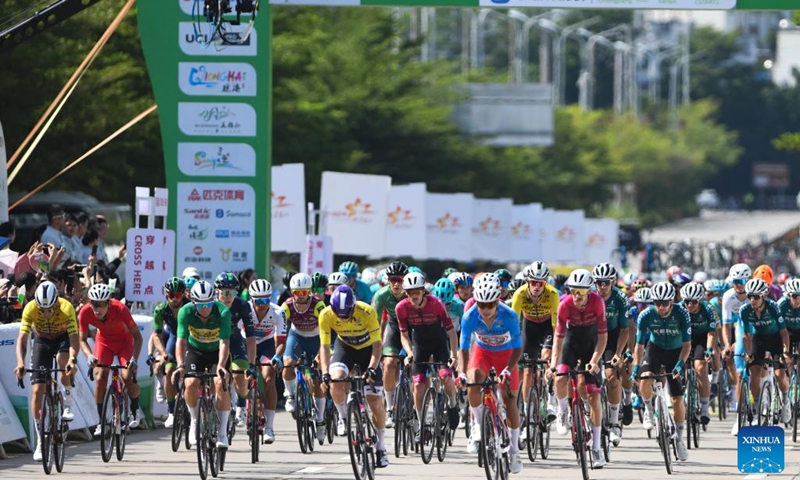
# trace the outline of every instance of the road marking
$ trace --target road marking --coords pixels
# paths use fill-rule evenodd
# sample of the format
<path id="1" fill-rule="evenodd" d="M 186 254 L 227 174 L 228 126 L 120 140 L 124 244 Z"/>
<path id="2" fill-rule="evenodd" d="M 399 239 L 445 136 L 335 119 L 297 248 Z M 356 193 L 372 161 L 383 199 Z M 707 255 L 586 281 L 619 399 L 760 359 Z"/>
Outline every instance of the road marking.
<path id="1" fill-rule="evenodd" d="M 348 455 L 349 456 L 340 457 L 340 460 L 350 460 L 350 456 Z"/>
<path id="2" fill-rule="evenodd" d="M 766 475 L 762 475 L 748 475 L 744 477 L 744 480 L 758 480 L 766 478 Z"/>
<path id="3" fill-rule="evenodd" d="M 324 467 L 307 467 L 300 470 L 293 472 L 293 475 L 300 474 L 310 474 L 317 473 L 322 471 L 326 468 Z"/>

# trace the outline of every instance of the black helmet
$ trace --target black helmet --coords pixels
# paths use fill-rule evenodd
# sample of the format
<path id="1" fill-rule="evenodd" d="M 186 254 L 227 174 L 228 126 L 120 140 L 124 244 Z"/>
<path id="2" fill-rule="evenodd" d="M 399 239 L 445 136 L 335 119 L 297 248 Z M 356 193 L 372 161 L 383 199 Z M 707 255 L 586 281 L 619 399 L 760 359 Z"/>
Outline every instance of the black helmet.
<path id="1" fill-rule="evenodd" d="M 387 276 L 405 276 L 409 272 L 408 267 L 406 264 L 400 261 L 396 261 L 391 263 L 387 266 L 385 271 Z"/>
<path id="2" fill-rule="evenodd" d="M 327 287 L 328 281 L 328 276 L 321 272 L 315 272 L 312 276 L 312 289 L 323 289 Z"/>
<path id="3" fill-rule="evenodd" d="M 292 277 L 298 273 L 299 272 L 288 270 L 284 274 L 283 278 L 283 282 L 285 287 L 288 288 L 290 287 L 290 282 Z"/>

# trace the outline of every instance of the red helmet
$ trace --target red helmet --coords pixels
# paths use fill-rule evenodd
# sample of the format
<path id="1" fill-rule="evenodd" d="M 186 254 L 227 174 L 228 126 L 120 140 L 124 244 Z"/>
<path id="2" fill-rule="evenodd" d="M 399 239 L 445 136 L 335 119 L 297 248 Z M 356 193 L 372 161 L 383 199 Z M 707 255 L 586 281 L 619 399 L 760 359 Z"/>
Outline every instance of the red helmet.
<path id="1" fill-rule="evenodd" d="M 781 286 L 790 278 L 790 275 L 789 274 L 784 272 L 779 275 L 777 281 L 778 285 L 782 285 Z"/>

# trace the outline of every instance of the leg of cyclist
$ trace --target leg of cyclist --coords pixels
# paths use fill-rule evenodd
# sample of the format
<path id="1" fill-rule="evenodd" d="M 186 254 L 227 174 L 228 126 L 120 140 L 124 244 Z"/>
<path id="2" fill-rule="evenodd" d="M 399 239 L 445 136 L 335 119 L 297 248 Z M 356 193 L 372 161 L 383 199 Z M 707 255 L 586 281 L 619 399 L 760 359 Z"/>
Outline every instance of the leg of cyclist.
<path id="1" fill-rule="evenodd" d="M 602 446 L 601 441 L 602 418 L 603 414 L 601 405 L 600 386 L 600 379 L 593 375 L 588 375 L 583 378 L 579 379 L 579 387 L 581 391 L 586 391 L 589 399 L 590 411 L 590 418 L 592 426 L 592 464 L 594 469 L 601 468 L 605 465 L 605 459 L 601 450 Z"/>
<path id="2" fill-rule="evenodd" d="M 683 395 L 684 389 L 682 381 L 669 376 L 668 380 L 670 392 L 672 396 L 671 400 L 673 411 L 673 415 L 676 427 L 676 435 L 677 433 L 676 446 L 678 460 L 683 461 L 688 461 L 688 450 L 685 444 L 685 439 L 686 413 Z"/>
<path id="3" fill-rule="evenodd" d="M 213 389 L 216 396 L 215 408 L 219 421 L 217 436 L 217 448 L 223 449 L 227 449 L 229 445 L 227 430 L 228 419 L 231 411 L 231 394 L 227 387 L 223 388 L 224 382 L 228 384 L 229 378 L 214 377 Z M 217 369 L 224 368 L 230 376 L 230 365 L 218 366 Z"/>
<path id="4" fill-rule="evenodd" d="M 163 360 L 165 363 L 165 368 L 164 385 L 167 401 L 168 413 L 168 417 L 165 423 L 165 428 L 172 428 L 174 420 L 174 413 L 177 391 L 176 387 L 173 381 L 173 375 L 176 367 L 175 352 L 175 346 L 177 338 L 174 334 L 169 333 L 165 350 L 167 355 Z"/>
<path id="5" fill-rule="evenodd" d="M 519 388 L 519 372 L 516 364 L 518 360 L 513 361 L 513 368 L 508 369 L 510 361 L 515 356 L 521 355 L 521 350 L 515 355 L 513 350 L 506 350 L 508 351 L 496 353 L 503 353 L 506 355 L 498 355 L 494 361 L 496 370 L 503 371 L 503 369 L 507 369 L 512 373 L 507 385 L 502 388 L 502 399 L 506 410 L 510 436 L 509 460 L 511 472 L 516 474 L 521 472 L 522 468 L 522 463 L 519 452 L 520 417 L 515 394 Z"/>
<path id="6" fill-rule="evenodd" d="M 372 419 L 375 429 L 377 438 L 376 451 L 376 464 L 377 468 L 383 468 L 388 466 L 389 462 L 385 444 L 385 430 L 386 412 L 384 404 L 382 373 L 380 366 L 376 370 L 377 376 L 372 378 L 372 383 L 365 388 L 365 397 L 372 413 Z M 380 351 L 380 343 L 376 343 L 379 349 L 376 352 L 376 364 L 379 365 Z M 362 366 L 362 370 L 366 372 L 371 361 L 365 361 Z"/>
<path id="7" fill-rule="evenodd" d="M 134 378 L 138 373 L 138 367 L 135 363 L 135 358 L 133 358 L 133 352 L 134 346 L 132 341 L 123 346 L 116 352 L 121 365 L 128 366 L 128 369 L 122 371 L 122 377 L 130 399 L 130 418 L 127 419 L 129 428 L 133 429 L 138 427 L 140 423 L 139 406 L 139 398 L 141 389 L 138 383 L 134 382 Z"/>
<path id="8" fill-rule="evenodd" d="M 99 418 L 103 419 L 103 403 L 108 385 L 109 370 L 102 368 L 94 368 L 95 387 L 94 392 L 95 400 Z M 96 340 L 94 348 L 94 355 L 89 357 L 90 364 L 94 360 L 94 365 L 99 364 L 110 365 L 114 359 L 114 351 L 108 346 L 103 343 Z M 99 436 L 101 433 L 101 424 L 98 424 L 93 434 Z"/>
<path id="9" fill-rule="evenodd" d="M 386 425 L 388 429 L 394 427 L 394 411 L 395 393 L 398 382 L 399 374 L 399 359 L 394 357 L 385 357 L 383 360 L 384 390 L 384 394 L 387 411 L 387 416 Z M 400 333 L 396 323 L 387 322 L 384 332 L 383 343 L 383 354 L 396 356 L 401 352 L 401 346 Z"/>
<path id="10" fill-rule="evenodd" d="M 297 363 L 296 360 L 299 356 L 302 346 L 299 342 L 298 338 L 299 336 L 294 330 L 290 330 L 287 339 L 286 348 L 283 357 L 284 367 L 282 371 L 282 375 L 285 386 L 284 396 L 286 397 L 285 404 L 285 410 L 290 413 L 295 411 L 297 381 L 295 367 Z"/>
<path id="11" fill-rule="evenodd" d="M 264 405 L 264 413 L 266 421 L 265 429 L 263 437 L 264 443 L 269 444 L 275 442 L 274 425 L 274 421 L 277 404 L 276 372 L 274 366 L 270 363 L 275 355 L 275 348 L 274 339 L 268 339 L 258 344 L 256 357 L 261 365 L 261 374 L 264 381 L 264 394 L 262 397 Z"/>
<path id="12" fill-rule="evenodd" d="M 471 434 L 468 442 L 467 449 L 468 453 L 473 454 L 478 452 L 479 443 L 482 437 L 482 422 L 483 408 L 481 387 L 476 386 L 467 388 L 467 398 L 472 418 Z M 485 380 L 486 375 L 483 369 L 471 366 L 467 368 L 466 375 L 469 383 L 479 383 Z"/>

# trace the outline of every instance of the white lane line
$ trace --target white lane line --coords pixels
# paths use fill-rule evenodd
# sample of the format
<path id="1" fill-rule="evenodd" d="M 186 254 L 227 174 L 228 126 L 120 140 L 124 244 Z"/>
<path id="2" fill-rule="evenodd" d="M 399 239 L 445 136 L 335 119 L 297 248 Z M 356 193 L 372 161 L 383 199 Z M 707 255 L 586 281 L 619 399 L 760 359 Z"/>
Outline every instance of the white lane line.
<path id="1" fill-rule="evenodd" d="M 340 460 L 350 460 L 350 456 L 349 455 L 347 456 L 341 457 Z"/>
<path id="2" fill-rule="evenodd" d="M 326 468 L 324 467 L 307 467 L 300 470 L 293 472 L 293 475 L 302 474 L 309 474 L 318 473 L 324 470 Z"/>
<path id="3" fill-rule="evenodd" d="M 766 478 L 766 475 L 762 475 L 748 475 L 744 477 L 744 480 L 758 480 Z"/>

